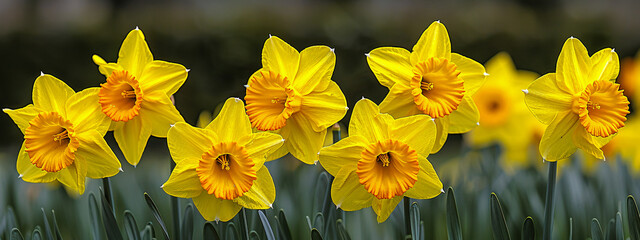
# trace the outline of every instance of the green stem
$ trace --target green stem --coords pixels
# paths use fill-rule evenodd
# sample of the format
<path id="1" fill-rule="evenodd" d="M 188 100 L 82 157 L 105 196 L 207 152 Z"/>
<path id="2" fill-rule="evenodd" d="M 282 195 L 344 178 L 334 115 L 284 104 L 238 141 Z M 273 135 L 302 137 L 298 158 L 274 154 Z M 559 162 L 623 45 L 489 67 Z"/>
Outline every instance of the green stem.
<path id="1" fill-rule="evenodd" d="M 406 197 L 403 197 L 404 212 L 405 230 L 405 236 L 411 236 L 411 231 L 410 212 L 410 198 L 405 196 Z"/>
<path id="2" fill-rule="evenodd" d="M 174 233 L 174 239 L 179 239 L 181 235 L 180 226 L 181 228 L 180 219 L 180 209 L 179 200 L 177 197 L 171 196 L 171 202 L 172 212 L 173 218 L 172 218 Z M 170 171 L 172 172 L 176 165 L 176 163 L 172 160 L 170 160 Z"/>
<path id="3" fill-rule="evenodd" d="M 553 216 L 555 201 L 556 171 L 557 173 L 557 162 L 549 162 L 548 181 L 547 185 L 545 206 L 544 219 L 545 219 L 543 231 L 543 240 L 551 240 L 551 235 L 553 228 Z"/>
<path id="4" fill-rule="evenodd" d="M 115 217 L 115 206 L 113 198 L 113 194 L 110 182 L 110 179 L 107 177 L 102 179 L 103 181 L 103 185 L 105 197 L 107 200 L 107 201 L 111 207 L 111 209 Z"/>
<path id="5" fill-rule="evenodd" d="M 249 240 L 249 231 L 247 222 L 246 217 L 246 211 L 244 207 L 241 209 L 240 218 L 241 231 L 244 232 L 243 236 L 245 240 Z"/>

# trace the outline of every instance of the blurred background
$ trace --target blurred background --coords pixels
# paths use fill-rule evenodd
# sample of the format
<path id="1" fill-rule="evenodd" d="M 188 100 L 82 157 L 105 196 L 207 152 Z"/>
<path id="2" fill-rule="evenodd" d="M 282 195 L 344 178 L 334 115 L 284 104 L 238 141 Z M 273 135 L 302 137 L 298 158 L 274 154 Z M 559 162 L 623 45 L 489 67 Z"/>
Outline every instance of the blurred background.
<path id="1" fill-rule="evenodd" d="M 252 73 L 261 67 L 261 49 L 269 34 L 278 36 L 299 50 L 314 45 L 326 45 L 336 49 L 337 61 L 333 77 L 344 93 L 350 108 L 363 96 L 380 103 L 388 90 L 379 84 L 367 64 L 364 54 L 377 47 L 394 46 L 411 49 L 428 25 L 439 19 L 448 29 L 453 51 L 483 63 L 500 51 L 509 52 L 517 68 L 542 74 L 554 72 L 557 58 L 563 43 L 570 35 L 579 38 L 591 53 L 606 47 L 615 48 L 621 59 L 634 56 L 640 47 L 640 0 L 589 1 L 567 0 L 417 1 L 348 0 L 344 1 L 297 0 L 280 1 L 134 0 L 0 0 L 0 107 L 15 109 L 31 103 L 31 91 L 35 78 L 42 72 L 55 75 L 77 91 L 97 86 L 105 80 L 91 60 L 92 54 L 98 54 L 109 62 L 115 62 L 122 41 L 128 32 L 137 26 L 143 31 L 155 59 L 179 63 L 191 70 L 186 82 L 175 95 L 177 107 L 188 123 L 195 124 L 201 111 L 212 111 L 228 97 L 244 97 L 244 85 Z M 465 147 L 461 136 L 451 136 L 443 151 L 430 158 L 445 185 L 456 187 L 465 236 L 490 236 L 488 225 L 489 192 L 496 192 L 503 200 L 509 224 L 515 229 L 520 227 L 525 216 L 532 216 L 541 230 L 546 168 L 531 167 L 516 175 L 504 171 L 495 163 L 501 147 L 495 145 L 479 151 Z M 40 208 L 57 210 L 59 224 L 72 239 L 88 238 L 87 207 L 86 194 L 75 200 L 54 187 L 25 183 L 16 178 L 15 157 L 23 139 L 19 130 L 7 115 L 0 116 L 0 177 L 0 217 L 8 206 L 12 206 L 26 232 L 42 224 Z M 584 173 L 580 164 L 574 164 L 559 179 L 559 192 L 571 191 L 567 197 L 558 199 L 556 236 L 565 236 L 569 217 L 573 217 L 580 236 L 586 236 L 592 217 L 602 218 L 604 223 L 613 217 L 627 194 L 639 192 L 633 177 L 623 164 L 606 164 L 591 173 Z M 170 220 L 169 199 L 159 187 L 168 177 L 170 160 L 164 139 L 151 139 L 140 165 L 135 170 L 121 157 L 125 171 L 113 178 L 117 214 L 128 209 L 149 222 L 152 218 L 144 203 L 142 192 L 149 192 Z M 312 215 L 312 203 L 296 202 L 296 195 L 306 195 L 320 171 L 320 166 L 299 166 L 294 159 L 287 158 L 269 164 L 279 193 L 274 205 L 284 209 L 297 237 L 307 236 L 305 215 Z M 419 200 L 428 233 L 426 239 L 440 239 L 447 234 L 444 223 L 444 195 L 431 200 Z M 402 224 L 401 214 L 378 226 L 372 211 L 368 209 L 354 213 L 347 213 L 346 226 L 355 239 L 364 239 L 372 228 Z M 97 193 L 98 180 L 87 186 L 87 192 Z M 119 150 L 109 133 L 106 137 L 114 151 Z M 393 231 L 382 230 L 381 236 L 395 236 Z M 577 198 L 587 201 L 578 206 L 571 201 Z M 350 111 L 340 124 L 348 125 Z M 609 189 L 614 178 L 619 189 Z M 449 161 L 457 164 L 443 169 Z M 571 208 L 563 208 L 565 200 Z"/>

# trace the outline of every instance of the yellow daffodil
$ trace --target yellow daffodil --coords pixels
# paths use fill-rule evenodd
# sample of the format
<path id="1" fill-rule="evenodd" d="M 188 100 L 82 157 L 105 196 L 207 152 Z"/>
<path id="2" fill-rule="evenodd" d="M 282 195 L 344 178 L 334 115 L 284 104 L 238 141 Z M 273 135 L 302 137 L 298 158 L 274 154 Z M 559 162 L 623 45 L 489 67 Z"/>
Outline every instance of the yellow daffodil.
<path id="1" fill-rule="evenodd" d="M 508 54 L 503 52 L 496 55 L 485 64 L 489 75 L 484 85 L 473 95 L 473 99 L 477 106 L 480 115 L 479 126 L 465 135 L 465 139 L 472 147 L 485 147 L 490 144 L 499 143 L 504 147 L 503 155 L 500 160 L 505 170 L 514 170 L 529 164 L 528 150 L 535 137 L 536 125 L 541 125 L 529 112 L 524 102 L 524 97 L 521 91 L 539 76 L 535 73 L 517 70 Z"/>
<path id="2" fill-rule="evenodd" d="M 23 180 L 29 182 L 53 182 L 58 181 L 77 193 L 82 194 L 85 189 L 85 177 L 100 178 L 113 176 L 118 173 L 121 167 L 120 163 L 103 138 L 109 128 L 109 120 L 100 110 L 97 96 L 98 88 L 90 88 L 76 93 L 62 81 L 50 75 L 42 75 L 35 80 L 32 98 L 33 103 L 17 110 L 3 109 L 14 121 L 24 135 L 24 141 L 18 155 L 17 164 L 17 170 Z"/>
<path id="3" fill-rule="evenodd" d="M 264 164 L 266 156 L 281 146 L 284 141 L 281 136 L 267 132 L 252 133 L 251 123 L 245 112 L 243 102 L 236 98 L 228 98 L 219 114 L 205 129 L 193 127 L 186 123 L 182 122 L 177 123 L 169 130 L 167 140 L 170 153 L 176 165 L 170 177 L 162 187 L 166 193 L 175 197 L 192 198 L 196 207 L 204 218 L 209 221 L 227 221 L 233 218 L 242 207 L 253 209 L 266 209 L 270 207 L 275 199 L 275 188 L 272 178 Z"/>
<path id="4" fill-rule="evenodd" d="M 380 106 L 382 112 L 388 113 L 397 118 L 419 114 L 426 114 L 435 119 L 437 130 L 436 141 L 432 153 L 438 152 L 446 140 L 449 133 L 465 133 L 477 126 L 479 117 L 477 108 L 471 97 L 480 87 L 484 82 L 486 74 L 483 66 L 475 61 L 456 53 L 452 53 L 448 33 L 444 25 L 437 20 L 426 29 L 414 47 L 411 52 L 402 48 L 394 47 L 380 47 L 366 54 L 369 65 L 379 82 L 390 90 Z"/>
<path id="5" fill-rule="evenodd" d="M 99 71 L 107 77 L 106 82 L 102 84 L 98 94 L 103 113 L 107 115 L 112 121 L 110 129 L 114 131 L 114 136 L 127 161 L 134 166 L 138 164 L 147 142 L 150 136 L 165 138 L 170 125 L 184 121 L 182 117 L 171 101 L 170 96 L 174 94 L 186 80 L 188 70 L 183 65 L 162 61 L 154 60 L 145 40 L 142 31 L 137 28 L 128 34 L 121 46 L 117 63 L 106 63 L 101 57 L 94 55 L 93 60 L 99 67 Z"/>
<path id="6" fill-rule="evenodd" d="M 625 162 L 629 167 L 632 171 L 631 172 L 637 177 L 640 173 L 640 149 L 638 149 L 637 144 L 640 140 L 640 120 L 637 115 L 632 116 L 626 123 L 625 127 L 621 129 L 615 140 L 606 145 L 605 148 L 611 148 L 613 153 L 617 153 L 620 154 L 621 160 Z"/>
<path id="7" fill-rule="evenodd" d="M 624 89 L 626 95 L 630 97 L 633 103 L 640 102 L 640 50 L 634 58 L 626 58 L 622 60 L 620 71 L 620 75 L 618 81 L 622 89 Z"/>
<path id="8" fill-rule="evenodd" d="M 322 146 L 328 128 L 344 117 L 347 110 L 345 97 L 336 83 L 331 78 L 336 61 L 334 51 L 326 46 L 315 46 L 309 47 L 299 52 L 278 37 L 272 36 L 266 40 L 262 53 L 262 63 L 263 67 L 251 76 L 246 87 L 246 111 L 251 121 L 252 127 L 262 131 L 272 131 L 281 135 L 286 141 L 283 146 L 267 160 L 272 160 L 283 156 L 289 152 L 295 157 L 305 163 L 311 164 L 317 161 L 317 152 Z"/>
<path id="9" fill-rule="evenodd" d="M 601 159 L 605 158 L 601 149 L 624 125 L 628 111 L 629 102 L 615 82 L 619 69 L 618 55 L 610 48 L 602 49 L 590 57 L 587 50 L 579 40 L 572 37 L 566 41 L 559 56 L 555 73 L 549 73 L 537 79 L 524 90 L 526 104 L 535 117 L 544 124 L 548 125 L 540 143 L 540 152 L 543 158 L 548 161 L 555 161 L 568 158 L 579 148 L 585 152 Z"/>
<path id="10" fill-rule="evenodd" d="M 420 115 L 397 119 L 387 114 L 380 114 L 378 106 L 366 98 L 356 104 L 349 125 L 349 137 L 345 138 L 333 145 L 319 150 L 319 160 L 321 164 L 331 175 L 335 176 L 331 189 L 332 199 L 336 206 L 346 211 L 353 211 L 371 206 L 376 213 L 378 222 L 384 222 L 404 196 L 417 199 L 430 199 L 442 193 L 442 184 L 433 167 L 427 159 L 435 141 L 436 127 L 430 116 Z"/>

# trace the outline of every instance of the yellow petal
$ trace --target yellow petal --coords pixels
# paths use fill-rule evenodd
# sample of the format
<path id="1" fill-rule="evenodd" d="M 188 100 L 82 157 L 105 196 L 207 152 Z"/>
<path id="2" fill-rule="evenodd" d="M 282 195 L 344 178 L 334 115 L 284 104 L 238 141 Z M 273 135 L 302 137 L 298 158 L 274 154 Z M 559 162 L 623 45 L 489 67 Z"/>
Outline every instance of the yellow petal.
<path id="1" fill-rule="evenodd" d="M 176 165 L 168 180 L 162 185 L 162 189 L 168 194 L 175 197 L 186 198 L 194 198 L 199 196 L 202 194 L 208 194 L 204 191 L 199 178 L 196 171 L 196 165 L 184 164 L 181 162 Z"/>
<path id="2" fill-rule="evenodd" d="M 102 134 L 97 131 L 90 130 L 77 135 L 81 146 L 77 149 L 75 161 L 86 161 L 87 167 L 87 177 L 96 179 L 114 176 L 120 171 L 121 165 L 119 161 L 104 139 Z"/>
<path id="3" fill-rule="evenodd" d="M 471 59 L 456 53 L 451 53 L 451 60 L 457 67 L 460 72 L 459 76 L 464 82 L 465 96 L 472 96 L 484 83 L 486 79 L 485 69 L 483 65 Z"/>
<path id="4" fill-rule="evenodd" d="M 574 94 L 582 92 L 586 85 L 585 84 L 591 65 L 591 60 L 589 57 L 587 49 L 584 46 L 577 38 L 569 38 L 564 44 L 558 59 L 557 66 L 556 65 L 557 81 L 558 87 L 566 92 Z"/>
<path id="5" fill-rule="evenodd" d="M 367 191 L 362 184 L 359 183 L 359 178 L 355 170 L 351 170 L 344 168 L 339 171 L 334 180 L 331 187 L 331 197 L 335 205 L 345 211 L 354 211 L 371 206 L 374 196 Z"/>
<path id="6" fill-rule="evenodd" d="M 370 142 L 374 142 L 379 140 L 388 139 L 388 126 L 383 120 L 383 118 L 378 117 L 380 115 L 378 106 L 369 99 L 362 99 L 357 102 L 352 113 L 351 119 L 349 123 L 349 134 L 352 136 L 357 135 L 361 135 Z"/>
<path id="7" fill-rule="evenodd" d="M 415 184 L 410 189 L 405 192 L 405 196 L 415 199 L 428 199 L 433 198 L 437 196 L 443 192 L 443 185 L 435 171 L 431 163 L 424 157 L 419 155 L 418 159 L 420 166 L 420 170 L 418 174 L 418 178 Z"/>
<path id="8" fill-rule="evenodd" d="M 267 156 L 275 151 L 283 145 L 284 139 L 280 135 L 272 133 L 266 132 L 260 132 L 256 133 L 242 137 L 238 141 L 240 145 L 244 146 L 247 153 L 253 160 L 255 164 L 255 169 L 261 169 Z"/>
<path id="9" fill-rule="evenodd" d="M 151 129 L 151 135 L 162 138 L 166 138 L 169 128 L 173 125 L 178 122 L 184 122 L 184 120 L 176 108 L 172 103 L 168 96 L 162 96 L 163 100 L 156 102 L 148 101 L 143 103 L 141 107 L 140 114 L 137 118 L 143 119 L 143 124 L 147 127 Z"/>
<path id="10" fill-rule="evenodd" d="M 287 77 L 290 81 L 294 79 L 298 70 L 300 59 L 300 55 L 297 50 L 281 39 L 275 36 L 272 36 L 265 42 L 262 53 L 262 62 L 264 70 L 273 71 Z"/>
<path id="11" fill-rule="evenodd" d="M 132 74 L 137 78 L 140 78 L 143 70 L 147 64 L 154 60 L 151 52 L 145 40 L 145 38 L 141 30 L 135 29 L 129 32 L 129 33 L 123 42 L 119 52 L 119 57 L 116 63 L 121 66 Z"/>
<path id="12" fill-rule="evenodd" d="M 74 163 L 63 169 L 58 172 L 57 176 L 57 180 L 64 185 L 69 189 L 72 190 L 80 195 L 84 193 L 85 189 L 86 176 L 87 170 L 87 166 L 86 162 L 82 161 L 74 161 Z"/>
<path id="13" fill-rule="evenodd" d="M 454 111 L 448 116 L 450 121 L 449 132 L 454 134 L 467 132 L 471 130 L 477 126 L 479 121 L 479 113 L 476 105 L 471 97 L 465 94 L 457 110 Z"/>
<path id="14" fill-rule="evenodd" d="M 413 96 L 410 89 L 403 84 L 394 84 L 385 98 L 380 105 L 380 112 L 389 114 L 395 118 L 400 118 L 414 115 L 419 114 L 423 114 L 417 107 L 414 101 Z"/>
<path id="15" fill-rule="evenodd" d="M 603 152 L 600 147 L 595 144 L 593 140 L 594 136 L 588 133 L 586 129 L 582 127 L 578 126 L 573 133 L 572 138 L 573 136 L 573 141 L 576 146 L 581 149 L 586 153 L 598 159 L 604 159 L 605 157 Z M 597 138 L 603 139 L 601 136 Z"/>
<path id="16" fill-rule="evenodd" d="M 98 55 L 93 55 L 92 59 L 96 65 L 98 65 L 99 72 L 107 77 L 109 77 L 113 71 L 118 70 L 123 70 L 122 66 L 119 65 L 115 63 L 108 63 Z"/>
<path id="17" fill-rule="evenodd" d="M 287 125 L 281 129 L 282 135 L 287 136 L 285 144 L 292 155 L 301 161 L 307 164 L 312 164 L 318 160 L 318 153 L 322 146 L 326 131 L 316 132 L 313 130 L 312 125 L 305 117 L 299 114 L 295 114 L 287 121 Z"/>
<path id="18" fill-rule="evenodd" d="M 342 168 L 346 168 L 351 171 L 355 171 L 357 167 L 357 163 L 361 157 L 361 153 L 368 144 L 368 142 L 364 137 L 357 135 L 353 135 L 339 141 L 332 145 L 322 148 L 319 153 L 319 161 L 324 169 L 333 176 L 337 176 L 339 172 Z"/>
<path id="19" fill-rule="evenodd" d="M 241 196 L 233 200 L 235 202 L 244 207 L 248 209 L 266 209 L 271 208 L 276 196 L 275 186 L 274 185 L 273 180 L 267 168 L 262 166 L 256 173 L 257 177 L 250 189 Z"/>
<path id="20" fill-rule="evenodd" d="M 432 151 L 435 140 L 436 127 L 434 122 L 430 116 L 426 115 L 416 115 L 413 116 L 402 118 L 395 120 L 390 131 L 390 136 L 392 139 L 396 139 L 408 145 L 415 150 L 421 155 L 426 156 Z"/>
<path id="21" fill-rule="evenodd" d="M 139 163 L 142 154 L 146 146 L 148 140 L 151 134 L 151 127 L 143 125 L 143 120 L 138 116 L 124 123 L 119 127 L 114 130 L 114 137 L 118 145 L 126 159 L 131 165 L 135 166 Z"/>
<path id="22" fill-rule="evenodd" d="M 83 132 L 95 129 L 104 136 L 108 130 L 111 122 L 110 118 L 102 112 L 101 107 L 98 101 L 99 99 L 98 94 L 99 88 L 88 88 L 71 96 L 68 100 L 66 106 L 67 118 L 73 122 L 75 132 Z"/>
<path id="23" fill-rule="evenodd" d="M 439 118 L 435 118 L 434 121 L 436 125 L 436 130 L 435 141 L 431 153 L 437 153 L 442 147 L 445 143 L 447 139 L 450 126 L 450 121 L 449 116 L 444 116 L 446 117 Z"/>
<path id="24" fill-rule="evenodd" d="M 168 96 L 173 95 L 184 83 L 187 77 L 187 71 L 185 67 L 179 64 L 156 60 L 151 62 L 144 67 L 142 74 L 138 76 L 139 78 L 140 87 L 145 94 L 154 91 L 159 91 L 164 93 Z"/>
<path id="25" fill-rule="evenodd" d="M 597 80 L 614 81 L 617 77 L 620 69 L 620 65 L 618 56 L 616 52 L 609 48 L 606 48 L 601 50 L 594 54 L 591 58 L 592 68 L 590 72 L 588 77 L 584 83 L 585 86 Z"/>
<path id="26" fill-rule="evenodd" d="M 75 93 L 68 85 L 59 79 L 49 74 L 45 74 L 38 77 L 35 81 L 33 89 L 32 98 L 35 107 L 43 111 L 53 112 L 57 112 L 63 116 L 65 116 L 65 106 L 67 99 Z"/>
<path id="27" fill-rule="evenodd" d="M 198 210 L 205 220 L 210 221 L 221 221 L 225 222 L 230 220 L 241 210 L 242 206 L 230 200 L 225 200 L 217 198 L 212 194 L 210 195 L 203 191 L 198 197 L 193 198 L 194 204 Z"/>
<path id="28" fill-rule="evenodd" d="M 558 112 L 567 111 L 571 109 L 572 99 L 572 95 L 567 92 L 560 89 L 556 82 L 556 73 L 550 73 L 539 78 L 530 84 L 525 91 L 525 102 L 529 109 L 540 122 L 547 125 L 555 118 Z"/>
<path id="29" fill-rule="evenodd" d="M 17 171 L 22 179 L 27 182 L 39 183 L 42 182 L 51 182 L 55 180 L 58 174 L 59 173 L 50 173 L 43 170 L 37 167 L 30 162 L 29 156 L 25 149 L 24 141 L 18 154 L 16 166 L 17 167 Z"/>
<path id="30" fill-rule="evenodd" d="M 382 47 L 372 50 L 367 56 L 367 61 L 372 71 L 380 83 L 384 86 L 390 89 L 398 81 L 408 82 L 413 76 L 413 65 L 411 65 L 410 58 L 411 53 L 406 49 L 395 47 Z"/>
<path id="31" fill-rule="evenodd" d="M 433 57 L 442 58 L 449 60 L 451 59 L 451 46 L 448 33 L 444 25 L 437 21 L 431 24 L 423 33 L 413 49 L 410 57 L 411 65 L 414 66 L 418 63 L 426 60 Z"/>
<path id="32" fill-rule="evenodd" d="M 184 122 L 178 122 L 168 131 L 167 138 L 167 143 L 172 159 L 178 164 L 179 164 L 186 159 L 198 159 L 202 158 L 203 153 L 208 151 L 212 147 L 214 142 L 218 142 L 218 136 L 212 131 L 205 129 L 196 128 Z M 191 165 L 194 164 L 194 169 L 198 162 L 196 161 L 189 161 Z"/>
<path id="33" fill-rule="evenodd" d="M 347 111 L 346 100 L 344 95 L 336 83 L 330 80 L 328 87 L 322 91 L 314 91 L 303 97 L 302 105 L 299 114 L 303 114 L 312 124 L 313 130 L 317 132 L 322 131 L 326 131 L 326 129 L 342 119 L 345 115 Z"/>
<path id="34" fill-rule="evenodd" d="M 377 222 L 380 223 L 385 222 L 398 204 L 403 198 L 403 196 L 397 196 L 391 199 L 380 199 L 374 198 L 372 203 L 372 207 L 374 211 L 377 215 Z"/>
<path id="35" fill-rule="evenodd" d="M 326 46 L 313 46 L 307 48 L 300 52 L 300 56 L 299 65 L 295 79 L 291 79 L 294 76 L 289 76 L 293 87 L 295 89 L 302 95 L 306 95 L 315 89 L 324 90 L 330 82 L 334 70 L 336 59 L 333 50 Z"/>
<path id="36" fill-rule="evenodd" d="M 283 157 L 289 153 L 289 148 L 288 150 L 287 144 L 284 144 L 281 146 L 273 152 L 268 155 L 265 160 L 268 161 L 270 161 L 278 159 Z M 283 139 L 287 139 L 288 137 L 283 136 L 282 135 Z M 285 141 L 286 143 L 286 140 Z"/>
<path id="37" fill-rule="evenodd" d="M 19 128 L 24 135 L 24 133 L 26 128 L 30 126 L 29 122 L 38 115 L 39 111 L 37 110 L 33 104 L 30 104 L 25 107 L 18 109 L 13 110 L 9 109 L 3 109 L 3 113 L 4 112 L 9 115 L 14 122 Z"/>
<path id="38" fill-rule="evenodd" d="M 555 161 L 565 159 L 571 156 L 577 149 L 572 136 L 575 129 L 579 126 L 578 115 L 571 112 L 560 113 L 557 118 L 546 128 L 540 143 L 540 152 L 543 158 L 547 161 Z"/>
<path id="39" fill-rule="evenodd" d="M 244 136 L 249 135 L 252 133 L 250 120 L 245 111 L 244 103 L 239 98 L 228 98 L 217 117 L 205 128 L 215 132 L 223 142 L 234 141 Z"/>

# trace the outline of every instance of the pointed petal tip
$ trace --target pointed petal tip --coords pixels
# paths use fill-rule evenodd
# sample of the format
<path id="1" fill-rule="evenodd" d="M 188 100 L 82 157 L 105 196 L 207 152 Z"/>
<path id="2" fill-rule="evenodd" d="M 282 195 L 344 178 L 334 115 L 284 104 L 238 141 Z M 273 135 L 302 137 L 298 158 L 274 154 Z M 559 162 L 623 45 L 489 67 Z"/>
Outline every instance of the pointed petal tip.
<path id="1" fill-rule="evenodd" d="M 170 124 L 170 128 L 173 128 L 175 125 L 176 124 Z"/>
<path id="2" fill-rule="evenodd" d="M 120 172 L 124 172 L 121 166 L 119 169 Z"/>
<path id="3" fill-rule="evenodd" d="M 140 30 L 138 26 L 136 26 L 134 30 Z"/>
<path id="4" fill-rule="evenodd" d="M 522 92 L 526 94 L 530 93 L 529 92 L 529 90 L 527 89 L 523 89 Z"/>
<path id="5" fill-rule="evenodd" d="M 249 88 L 251 86 L 247 84 L 243 86 L 246 88 Z"/>
<path id="6" fill-rule="evenodd" d="M 364 100 L 365 98 L 366 97 L 362 96 L 361 100 Z"/>
<path id="7" fill-rule="evenodd" d="M 186 68 L 186 71 L 187 73 L 191 71 L 191 69 Z"/>
<path id="8" fill-rule="evenodd" d="M 40 71 L 40 76 L 44 76 L 45 74 L 44 75 L 43 71 Z"/>
<path id="9" fill-rule="evenodd" d="M 441 23 L 441 21 L 440 20 L 436 20 L 437 23 Z"/>
<path id="10" fill-rule="evenodd" d="M 337 204 L 336 207 L 336 209 L 339 209 L 341 205 L 342 204 Z"/>
<path id="11" fill-rule="evenodd" d="M 569 40 L 570 39 L 575 39 L 575 37 L 574 36 L 570 36 Z"/>
<path id="12" fill-rule="evenodd" d="M 216 218 L 213 220 L 217 223 L 219 223 L 220 219 L 217 215 Z"/>
<path id="13" fill-rule="evenodd" d="M 348 112 L 349 108 L 350 107 L 345 107 L 345 111 L 346 109 Z"/>
<path id="14" fill-rule="evenodd" d="M 272 38 L 272 35 L 270 34 L 268 34 L 268 38 Z"/>
<path id="15" fill-rule="evenodd" d="M 612 48 L 611 52 L 614 53 L 615 53 L 615 48 Z"/>
<path id="16" fill-rule="evenodd" d="M 242 100 L 238 98 L 233 98 L 235 102 L 239 102 Z"/>
<path id="17" fill-rule="evenodd" d="M 23 176 L 23 174 L 20 174 L 18 177 L 20 180 Z"/>
<path id="18" fill-rule="evenodd" d="M 273 208 L 272 204 L 269 204 L 269 208 L 272 209 L 273 209 Z"/>
<path id="19" fill-rule="evenodd" d="M 441 189 L 441 193 L 445 193 L 444 189 Z"/>
<path id="20" fill-rule="evenodd" d="M 477 122 L 476 125 L 479 126 L 480 124 L 481 123 Z"/>
<path id="21" fill-rule="evenodd" d="M 364 55 L 368 58 L 369 56 L 370 58 L 370 53 L 365 53 Z"/>
<path id="22" fill-rule="evenodd" d="M 164 184 L 163 183 L 160 187 L 161 189 L 164 188 Z"/>
<path id="23" fill-rule="evenodd" d="M 485 72 L 482 74 L 486 77 L 490 75 L 489 73 Z"/>
<path id="24" fill-rule="evenodd" d="M 330 51 L 333 53 L 335 53 L 335 48 L 330 48 Z"/>

